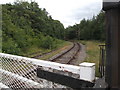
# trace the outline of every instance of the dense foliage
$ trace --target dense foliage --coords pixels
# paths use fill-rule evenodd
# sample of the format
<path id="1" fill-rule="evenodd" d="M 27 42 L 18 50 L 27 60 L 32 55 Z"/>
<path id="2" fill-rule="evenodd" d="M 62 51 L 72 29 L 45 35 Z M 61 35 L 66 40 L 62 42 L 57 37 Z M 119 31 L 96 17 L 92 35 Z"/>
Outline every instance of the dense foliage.
<path id="1" fill-rule="evenodd" d="M 73 26 L 69 26 L 68 28 L 64 29 L 64 27 L 62 23 L 60 21 L 52 19 L 52 18 L 45 9 L 43 9 L 39 8 L 38 4 L 35 2 L 27 3 L 29 2 L 22 2 L 18 0 L 18 2 L 16 2 L 13 4 L 3 4 L 2 7 L 2 14 L 3 18 L 2 23 L 2 33 L 3 39 L 2 48 L 2 52 L 13 54 L 21 55 L 27 52 L 29 51 L 27 50 L 37 47 L 35 48 L 49 49 L 51 50 L 56 48 L 58 44 L 63 42 L 62 40 L 80 39 L 85 40 L 105 40 L 105 32 L 103 27 L 104 25 L 104 12 L 100 12 L 97 16 L 92 18 L 93 19 L 87 20 L 83 19 L 80 23 Z"/>
<path id="2" fill-rule="evenodd" d="M 104 26 L 105 22 L 104 17 L 105 15 L 103 11 L 102 11 L 95 17 L 94 15 L 92 19 L 87 19 L 89 20 L 84 19 L 79 23 L 81 24 L 77 24 L 73 26 L 69 26 L 66 30 L 66 39 L 72 39 L 87 40 L 99 40 L 104 41 L 105 39 L 105 33 Z"/>
<path id="3" fill-rule="evenodd" d="M 48 15 L 48 12 L 44 9 L 39 8 L 38 4 L 35 2 L 27 3 L 29 2 L 22 2 L 18 1 L 20 2 L 16 2 L 13 4 L 3 4 L 2 7 L 2 17 L 3 15 L 2 30 L 3 41 L 2 50 L 3 52 L 8 53 L 20 55 L 27 52 L 27 50 L 31 48 L 32 47 L 36 47 L 40 48 L 51 49 L 56 48 L 57 43 L 61 43 L 61 40 L 58 39 L 64 39 L 64 27 L 62 23 L 60 23 L 60 21 L 52 19 L 52 17 Z"/>

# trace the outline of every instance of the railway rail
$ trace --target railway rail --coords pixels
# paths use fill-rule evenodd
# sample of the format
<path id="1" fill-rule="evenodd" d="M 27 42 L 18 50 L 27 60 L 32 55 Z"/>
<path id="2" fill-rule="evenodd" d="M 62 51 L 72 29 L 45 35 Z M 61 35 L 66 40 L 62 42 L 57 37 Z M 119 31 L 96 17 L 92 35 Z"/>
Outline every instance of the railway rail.
<path id="1" fill-rule="evenodd" d="M 64 64 L 74 64 L 72 62 L 75 58 L 76 60 L 77 55 L 80 50 L 80 44 L 78 43 L 73 43 L 73 46 L 69 49 L 56 57 L 50 60 L 50 61 L 55 62 L 61 63 Z"/>
<path id="2" fill-rule="evenodd" d="M 77 54 L 79 53 L 81 45 L 80 47 L 80 43 L 76 42 L 73 42 L 73 45 L 69 48 L 54 56 L 46 60 L 54 62 L 56 62 L 64 64 L 70 64 L 74 65 L 76 60 L 74 59 L 77 59 Z M 55 51 L 54 49 L 53 51 L 51 51 L 47 53 L 42 54 L 34 56 L 31 58 L 36 58 L 36 59 L 49 54 Z M 38 51 L 38 53 L 39 53 L 39 52 Z"/>
<path id="3" fill-rule="evenodd" d="M 30 58 L 34 58 L 38 59 L 50 54 L 53 53 L 59 49 L 55 49 L 53 50 L 48 52 L 42 53 L 41 52 L 41 51 L 34 53 L 28 55 L 34 55 Z M 72 46 L 71 44 L 70 49 Z M 68 50 L 67 48 L 66 50 Z M 37 55 L 36 56 L 36 54 L 37 54 Z"/>
<path id="4" fill-rule="evenodd" d="M 54 50 L 44 53 L 34 56 L 30 57 L 33 58 L 39 59 L 39 58 L 49 54 L 53 52 L 54 51 L 56 50 Z M 42 52 L 36 52 L 38 53 L 34 53 L 37 54 Z M 31 53 L 31 55 L 32 55 L 32 54 Z"/>

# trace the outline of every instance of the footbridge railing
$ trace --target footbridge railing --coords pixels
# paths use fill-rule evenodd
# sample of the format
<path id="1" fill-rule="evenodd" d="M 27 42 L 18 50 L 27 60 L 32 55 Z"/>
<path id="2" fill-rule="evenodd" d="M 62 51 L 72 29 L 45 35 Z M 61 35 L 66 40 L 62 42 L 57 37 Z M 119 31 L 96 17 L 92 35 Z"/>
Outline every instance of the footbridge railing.
<path id="1" fill-rule="evenodd" d="M 84 64 L 81 64 L 81 68 L 80 66 L 69 65 L 52 62 L 46 61 L 30 58 L 28 58 L 20 56 L 12 55 L 8 54 L 0 53 L 0 59 L 1 63 L 0 76 L 2 77 L 1 80 L 0 85 L 2 85 L 4 87 L 8 87 L 12 89 L 17 88 L 64 88 L 68 87 L 73 88 L 90 87 L 93 87 L 94 83 L 95 82 L 93 82 L 95 78 L 94 73 L 96 73 L 92 70 L 94 70 L 94 64 L 87 64 L 87 68 L 85 68 Z M 88 72 L 88 76 L 86 77 L 85 77 L 87 74 Z M 90 71 L 87 71 L 88 70 Z M 83 74 L 85 75 L 82 75 Z"/>

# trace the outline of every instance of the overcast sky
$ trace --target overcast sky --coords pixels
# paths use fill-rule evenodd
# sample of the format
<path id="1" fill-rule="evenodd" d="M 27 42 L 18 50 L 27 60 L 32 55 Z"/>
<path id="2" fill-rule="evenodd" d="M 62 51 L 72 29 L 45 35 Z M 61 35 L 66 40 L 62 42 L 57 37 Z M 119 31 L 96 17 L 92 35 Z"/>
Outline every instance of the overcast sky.
<path id="1" fill-rule="evenodd" d="M 62 22 L 64 26 L 67 27 L 67 26 L 76 24 L 80 23 L 80 19 L 81 20 L 84 18 L 88 19 L 89 17 L 89 19 L 93 17 L 93 15 L 97 15 L 100 11 L 102 8 L 102 0 L 33 0 L 32 1 L 36 1 L 39 5 L 40 8 L 46 8 L 46 9 L 50 15 L 51 15 L 53 19 L 57 19 L 57 20 L 61 21 L 61 24 Z M 12 3 L 17 0 L 0 0 L 0 4 L 11 3 Z M 27 1 L 31 1 L 31 0 L 24 0 Z"/>

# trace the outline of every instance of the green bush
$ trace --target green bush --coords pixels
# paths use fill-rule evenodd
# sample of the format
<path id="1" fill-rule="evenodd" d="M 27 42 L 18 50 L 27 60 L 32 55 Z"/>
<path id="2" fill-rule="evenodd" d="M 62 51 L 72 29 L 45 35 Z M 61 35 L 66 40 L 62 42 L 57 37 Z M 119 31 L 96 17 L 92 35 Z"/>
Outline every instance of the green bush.
<path id="1" fill-rule="evenodd" d="M 20 51 L 21 52 L 20 48 L 18 48 L 18 44 L 14 42 L 10 37 L 7 41 L 2 44 L 2 52 L 5 53 L 13 54 L 20 55 Z"/>
<path id="2" fill-rule="evenodd" d="M 52 49 L 53 47 L 53 38 L 49 36 L 48 36 L 44 38 L 43 38 L 41 42 L 41 47 L 47 49 Z"/>

